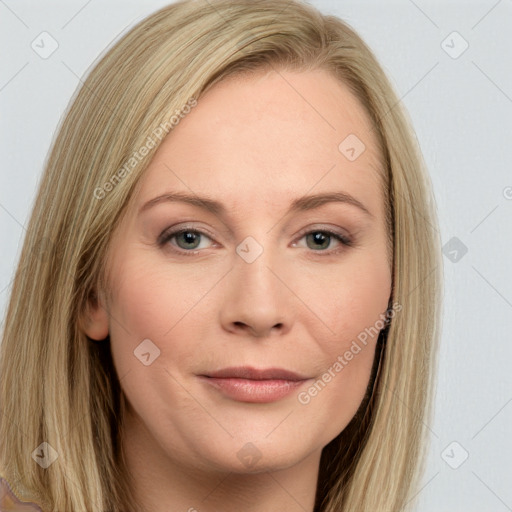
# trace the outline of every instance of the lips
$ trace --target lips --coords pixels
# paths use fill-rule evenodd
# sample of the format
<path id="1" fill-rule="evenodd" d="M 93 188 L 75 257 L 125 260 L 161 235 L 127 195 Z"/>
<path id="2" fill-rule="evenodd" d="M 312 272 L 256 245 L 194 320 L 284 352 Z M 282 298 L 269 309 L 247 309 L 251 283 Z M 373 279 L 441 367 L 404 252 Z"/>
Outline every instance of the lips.
<path id="1" fill-rule="evenodd" d="M 278 368 L 257 369 L 250 367 L 230 367 L 198 376 L 209 388 L 229 399 L 237 402 L 258 403 L 267 403 L 277 401 L 286 397 L 310 380 L 309 378 L 289 370 Z"/>

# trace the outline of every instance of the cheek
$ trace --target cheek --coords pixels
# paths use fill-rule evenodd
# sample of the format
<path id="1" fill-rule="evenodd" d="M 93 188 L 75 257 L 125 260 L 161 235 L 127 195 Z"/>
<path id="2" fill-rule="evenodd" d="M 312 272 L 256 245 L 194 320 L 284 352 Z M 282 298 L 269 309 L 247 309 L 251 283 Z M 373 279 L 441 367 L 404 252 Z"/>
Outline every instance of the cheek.
<path id="1" fill-rule="evenodd" d="M 366 332 L 368 343 L 376 341 L 375 330 L 379 331 L 383 326 L 383 316 L 387 307 L 391 292 L 391 274 L 386 258 L 368 253 L 355 254 L 345 262 L 341 262 L 337 267 L 324 268 L 315 273 L 314 287 L 311 286 L 311 278 L 304 279 L 302 288 L 298 292 L 305 298 L 304 300 L 316 314 L 314 318 L 309 312 L 310 324 L 315 321 L 321 329 L 324 349 L 332 355 L 338 354 L 340 350 L 348 349 L 351 341 L 358 338 L 364 340 Z"/>
<path id="2" fill-rule="evenodd" d="M 367 389 L 374 360 L 376 343 L 380 332 L 384 325 L 383 315 L 387 307 L 391 290 L 391 275 L 386 259 L 377 256 L 363 255 L 340 266 L 338 270 L 323 274 L 319 272 L 317 276 L 316 287 L 302 292 L 308 294 L 308 304 L 317 314 L 317 320 L 310 315 L 309 328 L 312 337 L 315 324 L 325 336 L 315 335 L 322 356 L 323 366 L 318 373 L 317 380 L 298 397 L 299 403 L 315 410 L 315 415 L 321 415 L 323 410 L 330 410 L 331 414 L 326 425 L 326 439 L 334 437 L 347 425 L 357 411 Z"/>
<path id="3" fill-rule="evenodd" d="M 112 282 L 115 293 L 110 311 L 111 319 L 110 324 L 113 358 L 120 373 L 139 367 L 140 363 L 136 356 L 146 347 L 150 351 L 151 360 L 155 357 L 153 367 L 161 366 L 169 355 L 163 340 L 172 337 L 179 338 L 182 325 L 187 322 L 187 315 L 193 314 L 193 308 L 200 298 L 200 291 L 194 285 L 186 286 L 182 278 L 169 279 L 168 272 L 160 271 L 140 260 L 125 262 L 116 269 Z M 173 358 L 187 358 L 187 354 L 181 354 L 180 350 L 187 347 L 186 343 L 175 343 L 172 350 Z"/>
<path id="4" fill-rule="evenodd" d="M 200 424 L 204 419 L 194 407 L 186 390 L 183 386 L 183 376 L 191 372 L 198 355 L 198 346 L 194 341 L 199 339 L 197 315 L 197 306 L 211 284 L 202 279 L 202 285 L 190 282 L 195 278 L 185 273 L 171 273 L 168 267 L 161 268 L 135 259 L 125 260 L 116 270 L 111 283 L 115 291 L 112 304 L 110 325 L 113 362 L 123 390 L 131 407 L 141 416 L 147 419 L 147 425 L 156 437 L 159 428 L 180 437 L 172 418 L 166 408 L 166 404 L 171 404 L 181 411 L 188 411 L 186 415 Z"/>
<path id="5" fill-rule="evenodd" d="M 139 382 L 141 389 L 149 389 L 148 370 L 167 369 L 187 375 L 197 364 L 198 355 L 210 350 L 208 334 L 212 330 L 210 319 L 215 317 L 214 310 L 222 304 L 208 301 L 211 293 L 226 270 L 220 269 L 213 270 L 206 265 L 201 269 L 194 265 L 184 265 L 180 268 L 150 257 L 144 251 L 131 251 L 126 247 L 125 259 L 117 258 L 118 263 L 111 275 L 114 294 L 110 308 L 111 319 L 110 324 L 112 353 L 115 366 L 120 378 L 130 372 L 130 380 Z M 147 367 L 143 365 L 153 360 Z M 140 357 L 149 352 L 149 356 Z M 164 373 L 160 378 L 167 378 Z"/>

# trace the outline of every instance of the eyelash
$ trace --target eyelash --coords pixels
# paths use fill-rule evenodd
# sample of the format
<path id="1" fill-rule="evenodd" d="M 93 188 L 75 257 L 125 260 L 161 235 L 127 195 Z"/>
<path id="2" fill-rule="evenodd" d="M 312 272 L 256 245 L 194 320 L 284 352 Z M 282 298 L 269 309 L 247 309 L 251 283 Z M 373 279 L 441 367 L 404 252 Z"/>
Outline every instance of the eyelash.
<path id="1" fill-rule="evenodd" d="M 188 228 L 184 227 L 170 231 L 164 231 L 158 238 L 157 242 L 160 247 L 166 246 L 170 246 L 172 251 L 180 255 L 193 256 L 197 254 L 197 252 L 203 249 L 197 249 L 189 250 L 181 249 L 169 243 L 171 239 L 180 234 L 185 232 L 199 234 L 211 239 L 210 235 L 204 231 L 193 228 Z M 334 237 L 343 246 L 341 249 L 321 250 L 311 250 L 311 252 L 326 256 L 337 254 L 354 245 L 353 241 L 349 238 L 337 232 L 327 229 L 314 229 L 307 231 L 303 231 L 298 239 L 300 240 L 309 234 L 316 233 L 321 233 L 330 237 Z"/>

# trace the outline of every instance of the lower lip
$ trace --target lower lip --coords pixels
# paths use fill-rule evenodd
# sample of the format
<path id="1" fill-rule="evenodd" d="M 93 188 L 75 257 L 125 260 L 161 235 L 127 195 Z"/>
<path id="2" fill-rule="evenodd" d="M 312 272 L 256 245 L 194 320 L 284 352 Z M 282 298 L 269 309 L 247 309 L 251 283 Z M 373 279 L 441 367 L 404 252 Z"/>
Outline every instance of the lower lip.
<path id="1" fill-rule="evenodd" d="M 232 399 L 243 402 L 260 403 L 264 403 L 273 402 L 285 397 L 304 384 L 307 380 L 294 381 L 282 380 L 278 379 L 272 380 L 254 380 L 238 378 L 216 378 L 200 376 L 200 378 Z"/>

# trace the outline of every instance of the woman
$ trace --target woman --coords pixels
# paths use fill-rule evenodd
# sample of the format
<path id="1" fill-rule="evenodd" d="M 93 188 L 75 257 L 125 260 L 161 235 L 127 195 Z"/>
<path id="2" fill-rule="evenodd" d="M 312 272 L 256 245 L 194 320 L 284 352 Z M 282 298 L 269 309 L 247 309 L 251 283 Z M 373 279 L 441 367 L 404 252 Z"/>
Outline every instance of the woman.
<path id="1" fill-rule="evenodd" d="M 103 56 L 75 96 L 54 142 L 30 221 L 9 304 L 1 348 L 0 470 L 19 501 L 38 503 L 43 511 L 220 510 L 396 511 L 412 505 L 421 474 L 431 403 L 438 333 L 441 274 L 435 212 L 428 178 L 401 104 L 372 53 L 355 32 L 337 17 L 323 15 L 305 3 L 278 0 L 219 2 L 184 1 L 167 6 L 139 23 Z"/>

